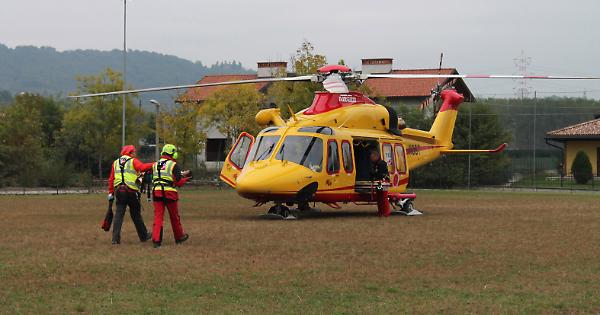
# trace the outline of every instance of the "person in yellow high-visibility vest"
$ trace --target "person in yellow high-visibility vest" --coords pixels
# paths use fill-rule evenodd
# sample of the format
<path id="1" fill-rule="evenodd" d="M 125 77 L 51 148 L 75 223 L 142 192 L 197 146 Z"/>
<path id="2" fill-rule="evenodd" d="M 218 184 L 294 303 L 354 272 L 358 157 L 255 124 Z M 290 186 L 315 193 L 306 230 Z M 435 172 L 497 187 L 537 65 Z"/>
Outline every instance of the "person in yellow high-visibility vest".
<path id="1" fill-rule="evenodd" d="M 125 145 L 121 151 L 121 157 L 113 162 L 113 164 L 108 182 L 108 188 L 109 192 L 108 199 L 111 200 L 116 196 L 116 209 L 113 224 L 112 245 L 120 244 L 121 238 L 120 236 L 122 224 L 127 206 L 129 206 L 130 214 L 135 226 L 140 241 L 144 242 L 151 238 L 141 215 L 141 206 L 138 196 L 139 188 L 136 181 L 139 174 L 149 170 L 152 168 L 153 163 L 142 163 L 136 156 L 136 151 L 134 145 Z"/>
<path id="2" fill-rule="evenodd" d="M 190 171 L 182 171 L 176 161 L 178 157 L 177 148 L 171 144 L 166 144 L 161 151 L 161 158 L 152 166 L 153 175 L 153 179 L 152 183 L 153 187 L 154 221 L 152 236 L 154 247 L 160 247 L 162 242 L 164 212 L 166 207 L 169 213 L 170 220 L 176 244 L 179 244 L 187 240 L 190 236 L 184 233 L 181 223 L 178 211 L 178 194 L 177 187 L 183 186 L 191 177 Z"/>

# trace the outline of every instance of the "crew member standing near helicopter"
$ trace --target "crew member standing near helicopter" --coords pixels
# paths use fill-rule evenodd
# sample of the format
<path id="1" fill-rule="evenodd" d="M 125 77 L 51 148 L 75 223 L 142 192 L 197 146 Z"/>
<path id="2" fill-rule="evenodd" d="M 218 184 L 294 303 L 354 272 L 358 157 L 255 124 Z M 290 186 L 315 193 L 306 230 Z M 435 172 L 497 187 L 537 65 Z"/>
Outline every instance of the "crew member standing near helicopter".
<path id="1" fill-rule="evenodd" d="M 177 148 L 171 144 L 166 144 L 161 151 L 161 158 L 152 166 L 153 174 L 153 202 L 155 211 L 154 214 L 154 221 L 152 237 L 154 246 L 156 248 L 161 246 L 163 233 L 163 224 L 165 207 L 169 211 L 170 220 L 176 243 L 179 244 L 187 240 L 190 236 L 184 233 L 178 212 L 178 194 L 177 187 L 183 186 L 191 177 L 190 171 L 181 171 L 176 161 L 178 157 Z"/>
<path id="2" fill-rule="evenodd" d="M 371 180 L 379 183 L 376 187 L 376 195 L 378 210 L 378 215 L 388 217 L 391 213 L 391 211 L 388 196 L 388 187 L 383 187 L 383 182 L 389 181 L 389 175 L 387 163 L 381 159 L 380 153 L 374 148 L 370 153 L 369 157 L 371 162 Z"/>
<path id="3" fill-rule="evenodd" d="M 152 168 L 153 163 L 142 163 L 136 156 L 136 148 L 132 145 L 125 145 L 121 151 L 121 157 L 114 161 L 108 181 L 108 188 L 109 192 L 108 197 L 109 201 L 116 197 L 116 210 L 113 225 L 112 244 L 116 245 L 120 244 L 120 235 L 122 225 L 127 205 L 129 206 L 130 214 L 141 242 L 144 242 L 151 238 L 141 215 L 141 205 L 139 199 L 139 187 L 136 181 L 139 174 Z"/>

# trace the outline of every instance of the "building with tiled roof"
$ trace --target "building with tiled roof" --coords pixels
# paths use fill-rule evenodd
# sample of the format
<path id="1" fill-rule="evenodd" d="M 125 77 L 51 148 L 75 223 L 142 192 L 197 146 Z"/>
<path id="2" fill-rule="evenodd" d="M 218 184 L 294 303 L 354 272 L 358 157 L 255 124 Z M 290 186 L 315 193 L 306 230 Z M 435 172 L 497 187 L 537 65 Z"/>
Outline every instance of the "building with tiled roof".
<path id="1" fill-rule="evenodd" d="M 578 152 L 582 151 L 586 153 L 592 165 L 593 172 L 596 176 L 600 176 L 598 172 L 600 169 L 600 116 L 597 116 L 596 119 L 569 126 L 556 130 L 551 131 L 546 134 L 546 139 L 549 144 L 563 150 L 563 171 L 565 175 L 571 175 L 571 167 L 574 159 Z"/>
<path id="2" fill-rule="evenodd" d="M 432 90 L 439 84 L 443 87 L 454 87 L 457 91 L 465 96 L 465 101 L 470 102 L 474 101 L 474 97 L 470 90 L 462 79 L 439 79 L 422 79 L 402 79 L 380 78 L 370 78 L 365 81 L 365 85 L 372 91 L 372 96 L 381 97 L 393 105 L 405 104 L 406 105 L 427 105 Z M 453 68 L 444 68 L 440 69 L 405 69 L 393 70 L 384 73 L 397 74 L 458 74 L 457 70 Z"/>
<path id="3" fill-rule="evenodd" d="M 267 78 L 274 77 L 278 75 L 289 75 L 286 71 L 287 67 L 287 62 L 257 62 L 258 70 L 256 74 L 239 74 L 217 75 L 208 75 L 199 80 L 196 84 L 206 84 L 232 81 L 258 79 L 256 78 Z M 211 86 L 209 87 L 204 87 L 190 88 L 181 96 L 177 100 L 177 102 L 191 102 L 200 103 L 204 101 L 216 91 L 220 89 L 227 89 L 229 86 Z M 255 83 L 256 89 L 265 94 L 271 83 L 267 82 Z"/>

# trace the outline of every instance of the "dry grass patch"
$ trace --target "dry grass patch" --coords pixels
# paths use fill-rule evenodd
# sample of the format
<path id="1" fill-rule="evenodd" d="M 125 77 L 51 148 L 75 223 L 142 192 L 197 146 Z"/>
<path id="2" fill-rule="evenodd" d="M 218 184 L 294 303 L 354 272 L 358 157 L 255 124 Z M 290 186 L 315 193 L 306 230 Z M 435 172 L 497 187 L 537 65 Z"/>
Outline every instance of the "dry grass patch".
<path id="1" fill-rule="evenodd" d="M 597 195 L 556 193 L 420 192 L 417 207 L 427 212 L 425 216 L 382 219 L 373 216 L 373 207 L 346 206 L 344 210 L 296 221 L 265 221 L 256 219 L 266 209 L 256 208 L 230 191 L 186 191 L 182 197 L 181 214 L 184 228 L 192 237 L 183 246 L 175 246 L 167 219 L 163 247 L 157 250 L 146 244 L 139 243 L 130 219 L 126 217 L 121 246 L 110 246 L 110 236 L 98 227 L 106 206 L 103 195 L 35 196 L 0 196 L 2 238 L 0 242 L 0 310 L 4 313 L 160 313 L 240 313 L 596 313 L 600 312 L 600 199 Z M 151 227 L 151 205 L 145 204 L 144 218 Z"/>

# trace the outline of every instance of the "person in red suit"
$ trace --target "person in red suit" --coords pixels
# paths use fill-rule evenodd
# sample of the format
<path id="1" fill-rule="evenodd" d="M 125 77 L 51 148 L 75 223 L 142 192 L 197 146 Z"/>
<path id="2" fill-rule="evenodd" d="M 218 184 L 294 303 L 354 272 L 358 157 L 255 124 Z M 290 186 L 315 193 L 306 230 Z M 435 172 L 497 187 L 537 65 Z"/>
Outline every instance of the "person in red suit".
<path id="1" fill-rule="evenodd" d="M 153 173 L 153 179 L 152 183 L 153 187 L 154 221 L 152 238 L 155 249 L 162 245 L 163 229 L 163 223 L 165 208 L 168 210 L 176 244 L 180 244 L 188 239 L 189 235 L 184 233 L 180 218 L 178 211 L 178 203 L 179 197 L 177 187 L 182 187 L 191 177 L 190 171 L 182 171 L 177 163 L 178 154 L 177 149 L 173 144 L 167 144 L 162 148 L 161 157 L 152 167 Z"/>
<path id="2" fill-rule="evenodd" d="M 113 200 L 116 195 L 116 211 L 114 217 L 112 239 L 112 244 L 116 245 L 120 244 L 121 238 L 121 229 L 126 209 L 129 205 L 130 214 L 135 226 L 140 241 L 144 242 L 151 238 L 141 215 L 141 206 L 139 198 L 139 186 L 137 182 L 137 177 L 142 173 L 151 169 L 154 163 L 144 163 L 136 158 L 136 148 L 132 145 L 125 145 L 121 151 L 121 157 L 113 162 L 110 175 L 108 181 L 108 197 L 109 201 Z"/>
<path id="3" fill-rule="evenodd" d="M 380 154 L 377 150 L 373 149 L 370 154 L 371 168 L 371 179 L 373 182 L 377 182 L 376 192 L 376 196 L 379 216 L 387 217 L 391 215 L 391 210 L 389 201 L 388 196 L 388 187 L 383 186 L 383 182 L 389 181 L 389 175 L 387 163 L 383 160 L 381 158 Z"/>

